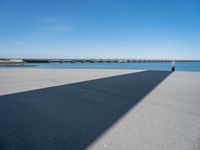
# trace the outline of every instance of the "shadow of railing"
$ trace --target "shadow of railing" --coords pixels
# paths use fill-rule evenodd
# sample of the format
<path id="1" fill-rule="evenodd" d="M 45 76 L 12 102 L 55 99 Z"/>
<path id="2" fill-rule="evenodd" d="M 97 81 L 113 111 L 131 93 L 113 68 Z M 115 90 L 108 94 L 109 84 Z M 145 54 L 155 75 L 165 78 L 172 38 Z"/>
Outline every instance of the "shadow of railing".
<path id="1" fill-rule="evenodd" d="M 138 103 L 153 89 L 168 76 L 172 72 L 160 71 L 144 71 L 135 73 L 134 73 L 105 78 L 82 82 L 36 90 L 7 95 L 5 96 L 0 96 L 0 149 L 13 149 L 17 150 L 28 149 L 52 149 L 83 150 L 91 144 L 117 121 L 120 119 L 131 109 Z"/>

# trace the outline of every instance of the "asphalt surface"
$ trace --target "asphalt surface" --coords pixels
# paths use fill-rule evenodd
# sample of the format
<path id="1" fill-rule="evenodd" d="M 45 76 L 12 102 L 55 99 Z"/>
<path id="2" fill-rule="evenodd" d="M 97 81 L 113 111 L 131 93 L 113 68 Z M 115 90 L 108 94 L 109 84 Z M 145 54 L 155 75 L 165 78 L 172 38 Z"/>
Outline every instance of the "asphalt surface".
<path id="1" fill-rule="evenodd" d="M 200 77 L 200 73 L 153 71 L 108 70 L 57 70 L 19 69 L 17 70 L 0 70 L 0 150 L 81 150 L 85 149 L 98 150 L 106 149 L 111 150 L 187 150 L 200 150 Z"/>

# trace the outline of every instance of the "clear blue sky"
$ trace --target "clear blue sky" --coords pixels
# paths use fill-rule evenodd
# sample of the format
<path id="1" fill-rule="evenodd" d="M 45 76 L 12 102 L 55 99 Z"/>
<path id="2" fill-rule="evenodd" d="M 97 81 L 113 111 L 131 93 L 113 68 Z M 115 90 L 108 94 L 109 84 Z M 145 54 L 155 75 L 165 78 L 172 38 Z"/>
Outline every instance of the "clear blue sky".
<path id="1" fill-rule="evenodd" d="M 200 0 L 0 0 L 0 57 L 86 57 L 181 57 L 200 58 Z"/>

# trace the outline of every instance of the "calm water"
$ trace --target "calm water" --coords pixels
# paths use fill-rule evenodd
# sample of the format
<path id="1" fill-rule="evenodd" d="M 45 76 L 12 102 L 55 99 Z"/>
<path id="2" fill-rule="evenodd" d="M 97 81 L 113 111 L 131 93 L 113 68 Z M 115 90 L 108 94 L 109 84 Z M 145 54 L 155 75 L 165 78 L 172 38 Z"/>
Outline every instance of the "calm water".
<path id="1" fill-rule="evenodd" d="M 72 69 L 85 68 L 104 69 L 127 69 L 146 70 L 164 70 L 168 71 L 171 70 L 171 63 L 169 62 L 147 62 L 141 63 L 142 62 L 138 63 L 44 63 L 30 64 L 26 65 L 23 67 L 0 67 L 0 69 L 11 68 L 42 68 L 61 69 Z M 200 72 L 200 62 L 176 62 L 176 70 L 179 71 L 195 71 Z"/>

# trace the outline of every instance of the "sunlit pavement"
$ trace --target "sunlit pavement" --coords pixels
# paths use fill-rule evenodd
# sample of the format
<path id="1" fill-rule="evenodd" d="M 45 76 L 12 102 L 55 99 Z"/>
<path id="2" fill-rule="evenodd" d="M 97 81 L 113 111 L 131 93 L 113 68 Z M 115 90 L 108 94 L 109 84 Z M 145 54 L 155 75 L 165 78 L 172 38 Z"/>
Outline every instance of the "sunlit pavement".
<path id="1" fill-rule="evenodd" d="M 56 70 L 28 69 L 8 70 L 0 70 L 0 150 L 14 149 L 18 150 L 27 149 L 67 149 L 80 150 L 85 149 L 100 150 L 104 149 L 113 150 L 170 150 L 200 150 L 200 91 L 200 73 L 182 72 L 150 71 L 108 70 Z"/>

